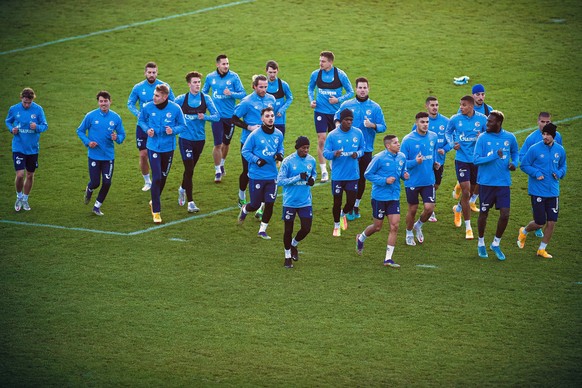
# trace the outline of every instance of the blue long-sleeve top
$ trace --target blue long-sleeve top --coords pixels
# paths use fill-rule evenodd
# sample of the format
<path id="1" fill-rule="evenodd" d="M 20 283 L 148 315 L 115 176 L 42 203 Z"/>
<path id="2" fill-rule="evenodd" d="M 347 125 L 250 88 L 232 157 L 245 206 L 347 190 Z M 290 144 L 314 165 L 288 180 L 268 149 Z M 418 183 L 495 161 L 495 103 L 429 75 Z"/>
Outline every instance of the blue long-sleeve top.
<path id="1" fill-rule="evenodd" d="M 428 131 L 424 136 L 415 131 L 408 134 L 402 139 L 401 152 L 406 156 L 406 166 L 410 175 L 409 179 L 405 181 L 405 187 L 414 187 L 429 186 L 435 184 L 435 177 L 433 172 L 436 150 L 438 136 L 433 132 Z M 422 155 L 422 162 L 419 164 L 415 159 L 420 152 Z"/>
<path id="2" fill-rule="evenodd" d="M 452 149 L 451 145 L 447 141 L 445 136 L 445 132 L 449 119 L 445 116 L 437 112 L 437 116 L 433 118 L 429 115 L 429 131 L 436 133 L 438 137 L 437 140 L 437 152 L 440 148 L 445 152 L 442 156 L 438 151 L 435 155 L 435 161 L 441 164 L 441 166 L 445 164 L 446 158 L 446 154 Z M 412 127 L 412 132 L 416 131 L 417 126 L 415 122 Z"/>
<path id="3" fill-rule="evenodd" d="M 267 134 L 262 127 L 250 133 L 241 151 L 241 155 L 249 162 L 248 171 L 248 177 L 252 179 L 263 180 L 276 179 L 278 174 L 275 156 L 277 154 L 284 155 L 283 136 L 282 132 L 275 128 L 272 134 Z M 260 158 L 267 162 L 261 168 L 256 164 Z"/>
<path id="4" fill-rule="evenodd" d="M 304 157 L 300 157 L 296 151 L 294 153 L 285 158 L 281 164 L 277 178 L 277 185 L 283 187 L 283 206 L 287 207 L 298 208 L 304 207 L 312 205 L 312 201 L 311 186 L 307 186 L 307 181 L 301 178 L 300 174 L 305 172 L 308 178 L 311 177 L 315 180 L 317 177 L 316 168 L 317 164 L 315 158 L 308 154 Z"/>
<path id="5" fill-rule="evenodd" d="M 157 152 L 168 152 L 174 150 L 176 145 L 175 137 L 186 129 L 186 124 L 180 106 L 173 102 L 168 100 L 166 106 L 162 109 L 158 108 L 153 101 L 145 105 L 141 111 L 138 120 L 138 124 L 146 133 L 150 127 L 154 130 L 154 137 L 148 137 L 146 145 L 147 149 Z M 172 127 L 172 135 L 167 135 L 166 130 L 166 126 Z"/>
<path id="6" fill-rule="evenodd" d="M 404 173 L 407 172 L 406 165 L 406 156 L 401 152 L 395 153 L 385 150 L 377 154 L 373 157 L 364 174 L 365 178 L 372 183 L 371 198 L 378 201 L 391 201 L 400 199 L 400 180 L 404 178 Z M 389 185 L 385 180 L 390 177 L 394 177 L 395 181 Z"/>
<path id="7" fill-rule="evenodd" d="M 237 73 L 229 70 L 228 72 L 222 75 L 216 70 L 207 75 L 201 92 L 207 95 L 212 88 L 212 99 L 219 113 L 221 118 L 231 118 L 233 114 L 236 100 L 244 98 L 247 94 Z M 227 87 L 230 91 L 232 95 L 225 95 L 224 91 Z"/>
<path id="8" fill-rule="evenodd" d="M 127 105 L 128 109 L 134 116 L 139 117 L 139 113 L 142 108 L 148 103 L 152 101 L 156 86 L 160 84 L 165 84 L 168 86 L 169 90 L 168 100 L 173 101 L 175 97 L 170 85 L 158 79 L 156 79 L 151 85 L 146 78 L 134 86 L 128 98 Z M 136 108 L 136 103 L 139 102 L 139 109 Z"/>
<path id="9" fill-rule="evenodd" d="M 334 116 L 334 120 L 339 121 L 341 112 L 345 109 L 350 109 L 353 114 L 353 119 L 352 126 L 353 126 L 361 130 L 364 136 L 365 144 L 364 152 L 373 152 L 374 148 L 374 143 L 376 134 L 385 132 L 387 128 L 383 112 L 379 104 L 368 98 L 364 101 L 361 101 L 356 98 L 353 98 L 342 103 Z M 366 118 L 377 126 L 374 128 L 365 127 L 364 122 Z"/>
<path id="10" fill-rule="evenodd" d="M 42 107 L 33 101 L 29 108 L 25 109 L 21 102 L 10 107 L 5 122 L 8 129 L 12 134 L 13 127 L 18 127 L 18 133 L 12 137 L 12 151 L 28 155 L 38 154 L 40 146 L 39 144 L 40 134 L 48 129 L 48 124 Z M 29 125 L 33 122 L 36 124 L 36 129 L 32 130 Z"/>
<path id="11" fill-rule="evenodd" d="M 340 104 L 354 96 L 353 88 L 349 79 L 345 72 L 332 66 L 330 70 L 326 71 L 319 69 L 312 72 L 308 86 L 308 97 L 310 102 L 316 101 L 315 111 L 325 114 L 335 114 L 339 108 Z M 341 82 L 341 86 L 333 89 L 321 89 L 316 85 L 319 73 L 321 70 L 321 78 L 323 82 L 330 83 L 334 81 L 335 78 L 336 68 L 338 77 Z M 331 97 L 335 97 L 339 100 L 337 104 L 330 104 L 328 100 Z M 315 98 L 315 89 L 317 87 L 317 95 Z M 342 96 L 342 89 L 346 91 Z"/>
<path id="12" fill-rule="evenodd" d="M 516 168 L 519 163 L 519 147 L 515 135 L 502 129 L 499 133 L 494 133 L 486 132 L 480 135 L 476 143 L 474 155 L 474 164 L 479 166 L 477 178 L 477 183 L 481 185 L 492 186 L 511 186 L 512 181 L 509 168 L 510 161 Z M 499 157 L 498 152 L 499 148 L 503 150 L 503 156 Z"/>
<path id="13" fill-rule="evenodd" d="M 205 128 L 206 121 L 211 121 L 216 122 L 220 120 L 220 115 L 209 95 L 198 93 L 195 95 L 190 92 L 187 93 L 180 95 L 173 101 L 180 106 L 183 112 L 186 125 L 186 129 L 178 136 L 181 138 L 193 141 L 200 141 L 206 139 Z M 188 97 L 187 103 L 190 108 L 200 108 L 202 100 L 200 99 L 203 94 L 206 107 L 206 111 L 204 112 L 204 119 L 200 120 L 195 112 L 191 114 L 184 112 L 185 107 L 183 105 L 187 95 Z"/>
<path id="14" fill-rule="evenodd" d="M 344 131 L 339 127 L 330 132 L 327 137 L 324 144 L 323 156 L 328 160 L 333 160 L 332 180 L 339 181 L 355 180 L 359 179 L 359 168 L 358 159 L 364 154 L 365 142 L 362 131 L 352 126 L 348 131 Z M 341 154 L 337 157 L 333 154 L 338 150 L 342 150 Z M 353 159 L 352 155 L 355 151 L 357 158 Z"/>
<path id="15" fill-rule="evenodd" d="M 479 112 L 474 112 L 472 118 L 462 114 L 456 114 L 451 117 L 447 125 L 445 132 L 446 141 L 453 147 L 456 142 L 460 143 L 460 147 L 456 152 L 455 160 L 467 163 L 473 163 L 474 155 L 474 148 L 479 134 L 485 131 L 486 127 L 487 117 Z"/>
<path id="16" fill-rule="evenodd" d="M 559 179 L 563 179 L 567 171 L 566 156 L 565 150 L 563 146 L 555 142 L 550 147 L 541 141 L 533 145 L 526 153 L 521 163 L 520 168 L 529 176 L 528 181 L 528 194 L 543 197 L 558 197 L 560 193 L 560 188 Z M 544 180 L 538 180 L 538 178 L 544 176 Z M 558 179 L 553 178 L 554 172 Z"/>
<path id="17" fill-rule="evenodd" d="M 115 131 L 117 134 L 116 144 L 121 144 L 124 140 L 126 136 L 121 117 L 115 112 L 110 110 L 104 114 L 99 108 L 87 113 L 77 130 L 77 135 L 88 149 L 88 158 L 96 160 L 114 160 L 115 156 L 114 151 L 114 142 L 110 137 Z M 93 141 L 98 145 L 93 148 L 89 147 L 89 143 Z"/>
<path id="18" fill-rule="evenodd" d="M 274 107 L 275 117 L 275 124 L 286 124 L 286 112 L 289 107 L 293 101 L 293 96 L 290 88 L 287 82 L 284 81 L 278 78 L 273 81 L 269 81 L 268 84 L 267 93 L 271 94 L 276 98 L 276 102 Z"/>
<path id="19" fill-rule="evenodd" d="M 522 160 L 529 148 L 535 144 L 543 140 L 542 133 L 543 132 L 538 129 L 528 135 L 523 144 L 520 150 L 519 155 L 520 160 Z M 560 133 L 556 131 L 556 135 L 554 141 L 561 145 L 563 145 L 562 141 L 562 137 Z"/>
<path id="20" fill-rule="evenodd" d="M 258 125 L 262 125 L 261 112 L 264 108 L 270 107 L 274 108 L 276 101 L 274 97 L 267 93 L 264 97 L 260 97 L 254 92 L 243 98 L 239 104 L 235 107 L 233 115 L 243 120 L 247 126 Z M 241 137 L 240 141 L 243 145 L 251 132 L 247 128 L 242 128 Z"/>

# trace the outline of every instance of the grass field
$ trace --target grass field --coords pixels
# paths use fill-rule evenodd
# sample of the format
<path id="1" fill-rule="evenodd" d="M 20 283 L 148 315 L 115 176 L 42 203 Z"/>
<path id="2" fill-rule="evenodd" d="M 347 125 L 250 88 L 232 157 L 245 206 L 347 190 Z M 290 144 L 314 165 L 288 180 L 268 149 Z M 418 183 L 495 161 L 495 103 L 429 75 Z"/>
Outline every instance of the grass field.
<path id="1" fill-rule="evenodd" d="M 6 1 L 0 6 L 0 69 L 3 75 L 0 111 L 5 115 L 24 87 L 32 86 L 47 115 L 49 130 L 41 136 L 40 166 L 30 198 L 31 212 L 13 212 L 14 191 L 10 133 L 0 133 L 0 386 L 579 386 L 582 382 L 582 244 L 577 233 L 581 179 L 582 79 L 582 5 L 575 1 L 424 2 L 420 1 L 227 1 Z M 273 241 L 257 240 L 258 222 L 251 220 L 238 227 L 236 202 L 240 164 L 237 132 L 227 163 L 227 175 L 221 186 L 213 183 L 210 128 L 204 153 L 196 168 L 194 198 L 202 213 L 193 217 L 175 203 L 183 169 L 178 153 L 162 197 L 163 226 L 154 228 L 148 206 L 149 193 L 143 193 L 133 133 L 136 121 L 125 106 L 132 85 L 142 80 L 145 62 L 158 62 L 159 78 L 171 84 L 177 95 L 187 90 L 183 76 L 189 71 L 213 72 L 215 56 L 224 51 L 249 92 L 251 75 L 263 72 L 266 60 L 276 59 L 296 98 L 288 113 L 286 153 L 292 152 L 295 137 L 306 134 L 315 145 L 313 118 L 307 99 L 307 82 L 323 49 L 334 51 L 337 65 L 353 80 L 362 75 L 370 80 L 370 96 L 383 107 L 390 133 L 404 137 L 429 93 L 438 96 L 443 115 L 456 113 L 459 99 L 477 82 L 486 85 L 488 103 L 506 114 L 505 129 L 515 132 L 521 145 L 542 110 L 552 112 L 568 154 L 568 173 L 562 184 L 560 220 L 548 249 L 556 258 L 547 261 L 534 256 L 539 240 L 530 235 L 524 251 L 515 246 L 518 228 L 531 219 L 526 175 L 518 171 L 513 176 L 511 220 L 501 244 L 508 261 L 478 259 L 476 241 L 468 242 L 452 222 L 453 153 L 449 157 L 437 203 L 438 223 L 425 226 L 425 244 L 410 248 L 404 244 L 404 216 L 394 257 L 403 267 L 393 271 L 382 266 L 387 229 L 367 240 L 363 257 L 356 255 L 354 237 L 370 223 L 369 188 L 362 202 L 364 217 L 353 222 L 341 238 L 333 238 L 329 184 L 314 187 L 314 222 L 312 232 L 300 245 L 301 259 L 293 270 L 284 270 L 279 200 L 269 228 Z M 96 108 L 95 94 L 102 88 L 112 93 L 112 108 L 122 116 L 129 139 L 116 149 L 115 176 L 100 218 L 93 215 L 82 199 L 88 179 L 86 150 L 74 132 L 87 112 Z M 492 240 L 498 212 L 491 213 L 485 239 Z M 469 85 L 453 86 L 452 77 L 471 76 Z"/>

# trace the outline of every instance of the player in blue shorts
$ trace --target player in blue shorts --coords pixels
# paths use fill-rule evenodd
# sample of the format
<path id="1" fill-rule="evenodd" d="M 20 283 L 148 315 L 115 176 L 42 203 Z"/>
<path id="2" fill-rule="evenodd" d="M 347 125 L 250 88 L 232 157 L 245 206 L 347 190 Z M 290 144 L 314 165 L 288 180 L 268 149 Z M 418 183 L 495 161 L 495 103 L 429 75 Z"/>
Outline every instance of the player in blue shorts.
<path id="1" fill-rule="evenodd" d="M 332 180 L 331 186 L 333 198 L 333 205 L 332 212 L 334 220 L 333 236 L 337 237 L 341 236 L 341 230 L 347 230 L 348 226 L 346 215 L 353 210 L 357 194 L 359 177 L 359 168 L 358 159 L 364 154 L 365 143 L 363 134 L 361 130 L 352 126 L 353 118 L 352 110 L 346 109 L 340 113 L 340 126 L 326 137 L 323 153 L 324 157 L 328 160 L 333 161 Z M 342 198 L 344 190 L 346 193 L 346 203 L 342 209 Z"/>
<path id="2" fill-rule="evenodd" d="M 353 211 L 347 215 L 348 222 L 361 217 L 359 206 L 365 190 L 366 184 L 364 173 L 372 158 L 372 154 L 374 150 L 374 143 L 376 134 L 385 132 L 387 127 L 382 109 L 379 104 L 369 98 L 369 81 L 364 77 L 360 77 L 355 80 L 356 88 L 356 94 L 355 98 L 343 102 L 334 117 L 336 128 L 339 124 L 339 116 L 341 111 L 345 109 L 349 109 L 353 112 L 354 118 L 352 125 L 361 130 L 364 135 L 365 143 L 364 155 L 359 160 L 359 164 L 360 178 L 358 182 L 358 191 Z"/>
<path id="3" fill-rule="evenodd" d="M 530 147 L 539 142 L 543 140 L 542 131 L 545 125 L 551 122 L 551 114 L 547 112 L 539 112 L 537 123 L 539 128 L 535 130 L 529 135 L 528 135 L 520 149 L 519 157 L 521 161 Z M 556 136 L 554 140 L 558 144 L 562 145 L 562 137 L 560 133 L 556 131 Z M 540 238 L 544 237 L 543 236 L 543 232 L 541 228 L 535 231 L 535 235 Z"/>
<path id="4" fill-rule="evenodd" d="M 233 124 L 243 129 L 240 137 L 241 150 L 250 133 L 260 128 L 263 123 L 262 118 L 262 110 L 268 107 L 274 108 L 276 102 L 275 97 L 267 93 L 268 81 L 266 76 L 262 75 L 254 75 L 252 83 L 254 92 L 244 98 L 235 108 L 232 118 Z M 239 199 L 238 201 L 239 207 L 246 203 L 246 191 L 249 180 L 249 172 L 248 161 L 241 153 L 242 171 L 239 177 Z M 259 211 L 256 218 L 260 218 L 263 212 Z"/>
<path id="5" fill-rule="evenodd" d="M 262 126 L 251 132 L 248 136 L 241 151 L 242 155 L 248 163 L 248 172 L 251 202 L 242 206 L 238 218 L 239 224 L 243 224 L 248 212 L 257 210 L 264 202 L 264 210 L 258 235 L 262 239 L 271 240 L 266 231 L 273 212 L 273 208 L 277 195 L 277 186 L 276 181 L 278 173 L 276 161 L 283 161 L 284 150 L 283 145 L 283 134 L 274 126 L 275 116 L 273 108 L 269 106 L 261 111 Z"/>
<path id="6" fill-rule="evenodd" d="M 284 230 L 283 241 L 285 253 L 284 267 L 289 268 L 293 268 L 292 260 L 297 261 L 299 258 L 298 249 L 298 245 L 309 233 L 311 229 L 313 217 L 311 187 L 314 185 L 316 177 L 316 160 L 309 153 L 310 142 L 307 137 L 301 136 L 296 139 L 295 146 L 296 152 L 285 158 L 281 164 L 277 179 L 277 185 L 283 187 L 283 212 Z M 300 218 L 301 226 L 294 238 L 293 236 L 294 222 L 296 215 Z"/>
<path id="7" fill-rule="evenodd" d="M 186 129 L 186 125 L 182 111 L 179 105 L 169 100 L 169 88 L 166 84 L 161 84 L 156 86 L 154 93 L 153 101 L 145 105 L 140 112 L 138 123 L 148 136 L 147 143 L 147 149 L 149 161 L 152 171 L 152 179 L 150 208 L 154 223 L 159 224 L 162 222 L 161 213 L 161 194 L 164 188 L 172 163 L 176 140 L 175 136 L 179 134 Z"/>
<path id="8" fill-rule="evenodd" d="M 323 154 L 323 150 L 327 135 L 327 133 L 335 129 L 334 114 L 338 111 L 340 104 L 354 96 L 353 88 L 345 72 L 333 66 L 335 58 L 334 54 L 330 51 L 321 51 L 319 59 L 319 69 L 312 72 L 308 86 L 308 95 L 310 103 L 310 107 L 314 110 L 314 121 L 318 139 L 318 160 L 321 170 L 321 182 L 326 182 L 330 179 L 326 166 L 326 162 Z M 317 96 L 315 96 L 315 90 L 317 87 Z M 341 94 L 344 89 L 345 93 Z"/>
<path id="9" fill-rule="evenodd" d="M 505 255 L 500 248 L 500 242 L 509 220 L 510 210 L 510 195 L 511 177 L 510 172 L 515 170 L 519 162 L 518 158 L 519 148 L 515 135 L 502 128 L 504 117 L 502 112 L 493 109 L 488 116 L 486 127 L 486 132 L 479 136 L 476 143 L 474 155 L 474 164 L 479 166 L 477 180 L 479 185 L 480 211 L 478 219 L 478 255 L 483 258 L 488 258 L 484 237 L 489 211 L 493 206 L 500 211 L 494 238 L 490 248 L 496 255 L 499 260 L 505 260 Z"/>
<path id="10" fill-rule="evenodd" d="M 365 172 L 365 176 L 372 184 L 371 199 L 373 223 L 365 228 L 363 232 L 356 236 L 356 250 L 359 255 L 363 253 L 365 240 L 372 235 L 382 229 L 384 218 L 388 217 L 390 228 L 387 243 L 384 265 L 395 268 L 401 267 L 392 259 L 397 239 L 397 235 L 400 219 L 400 179 L 406 180 L 410 177 L 406 169 L 406 157 L 400 150 L 400 145 L 398 139 L 395 135 L 386 135 L 383 139 L 385 150 L 375 155 Z"/>
<path id="11" fill-rule="evenodd" d="M 525 244 L 527 233 L 540 228 L 545 225 L 544 235 L 537 251 L 537 255 L 546 258 L 553 258 L 546 250 L 547 245 L 551 239 L 558 219 L 559 207 L 560 184 L 559 180 L 564 178 L 567 169 L 565 148 L 554 140 L 557 135 L 557 128 L 552 122 L 543 127 L 543 140 L 530 147 L 521 162 L 520 168 L 528 175 L 528 192 L 531 198 L 534 219 L 525 226 L 520 228 L 517 242 L 518 248 L 523 248 Z"/>
<path id="12" fill-rule="evenodd" d="M 283 135 L 285 135 L 286 123 L 286 112 L 293 101 L 293 96 L 288 83 L 278 77 L 279 70 L 279 66 L 277 62 L 273 60 L 271 60 L 266 63 L 266 71 L 268 79 L 268 84 L 267 93 L 276 98 L 276 103 L 274 107 L 275 113 L 275 127 L 281 131 Z"/>
<path id="13" fill-rule="evenodd" d="M 446 153 L 450 151 L 451 147 L 447 142 L 445 136 L 445 130 L 449 120 L 447 117 L 439 113 L 439 103 L 437 98 L 433 96 L 428 96 L 425 102 L 426 110 L 429 116 L 429 123 L 428 130 L 437 134 L 437 152 L 434 160 L 440 164 L 440 168 L 434 170 L 435 182 L 434 187 L 436 192 L 441 184 L 444 171 L 444 166 L 446 159 Z M 430 222 L 438 222 L 434 210 L 429 219 Z M 413 133 L 416 129 L 416 122 L 412 128 Z"/>
<path id="14" fill-rule="evenodd" d="M 128 98 L 127 105 L 130 112 L 139 119 L 140 110 L 148 103 L 152 101 L 155 89 L 157 85 L 162 84 L 168 85 L 169 91 L 169 100 L 174 101 L 174 94 L 170 86 L 157 78 L 158 74 L 158 68 L 156 62 L 148 62 L 145 67 L 145 75 L 146 79 L 136 84 L 133 88 Z M 151 187 L 150 171 L 148 161 L 148 156 L 146 144 L 147 142 L 147 135 L 138 124 L 136 127 L 136 144 L 139 151 L 139 164 L 144 181 L 144 185 L 141 191 L 148 191 Z M 139 108 L 136 108 L 136 102 Z"/>
<path id="15" fill-rule="evenodd" d="M 88 149 L 88 158 L 89 174 L 90 180 L 85 190 L 84 201 L 85 205 L 89 203 L 93 192 L 101 183 L 101 187 L 93 208 L 93 213 L 99 216 L 105 215 L 100 209 L 110 189 L 114 168 L 114 143 L 121 144 L 124 140 L 126 136 L 121 117 L 115 112 L 110 110 L 111 100 L 110 94 L 106 91 L 100 91 L 97 95 L 97 99 L 99 108 L 92 111 L 87 114 L 77 130 L 77 135 Z"/>
<path id="16" fill-rule="evenodd" d="M 186 125 L 186 129 L 179 135 L 179 146 L 184 166 L 184 171 L 181 185 L 178 190 L 178 202 L 179 206 L 183 206 L 188 203 L 187 209 L 189 213 L 194 213 L 200 210 L 193 200 L 193 177 L 194 169 L 204 148 L 206 136 L 205 133 L 205 124 L 207 121 L 216 122 L 221 118 L 211 98 L 206 94 L 200 92 L 202 74 L 196 71 L 193 71 L 186 74 L 186 81 L 189 87 L 189 92 L 179 96 L 175 99 L 175 103 L 179 105 L 184 115 Z"/>
<path id="17" fill-rule="evenodd" d="M 474 149 L 477 138 L 485 129 L 487 117 L 486 116 L 474 110 L 474 100 L 472 96 L 466 95 L 460 99 L 460 107 L 461 113 L 453 115 L 450 119 L 445 132 L 445 136 L 448 143 L 456 150 L 455 163 L 457 178 L 462 190 L 462 194 L 460 202 L 453 207 L 454 219 L 454 223 L 456 227 L 462 226 L 461 217 L 461 213 L 464 218 L 466 232 L 465 237 L 469 240 L 474 238 L 470 221 L 472 209 L 470 203 L 471 196 L 475 189 L 478 169 L 473 163 L 474 155 Z"/>
<path id="18" fill-rule="evenodd" d="M 27 211 L 31 210 L 28 200 L 34 181 L 34 175 L 38 165 L 39 144 L 40 134 L 48 129 L 48 124 L 46 120 L 43 108 L 33 101 L 36 97 L 35 92 L 30 88 L 24 88 L 20 94 L 20 98 L 21 102 L 10 107 L 5 122 L 8 129 L 12 135 L 12 144 L 13 162 L 16 173 L 15 183 L 16 195 L 16 200 L 14 208 L 17 212 L 23 209 Z"/>
<path id="19" fill-rule="evenodd" d="M 216 59 L 216 64 L 217 70 L 207 75 L 201 92 L 208 95 L 212 88 L 212 99 L 216 107 L 220 114 L 220 120 L 216 122 L 212 122 L 212 127 L 214 146 L 212 153 L 215 167 L 215 183 L 220 183 L 225 174 L 225 170 L 224 166 L 229 150 L 234 128 L 231 119 L 234 111 L 236 100 L 240 100 L 246 96 L 246 92 L 238 74 L 230 70 L 230 65 L 228 57 L 224 54 L 219 54 Z"/>
<path id="20" fill-rule="evenodd" d="M 413 230 L 419 243 L 425 242 L 422 227 L 428 221 L 434 210 L 436 199 L 436 194 L 434 186 L 435 180 L 434 170 L 440 168 L 440 163 L 436 162 L 438 135 L 428 130 L 429 116 L 428 112 L 420 112 L 415 115 L 416 125 L 416 130 L 405 136 L 402 142 L 401 152 L 406 156 L 406 167 L 411 177 L 405 181 L 405 186 L 408 208 L 406 219 L 406 245 L 416 246 Z M 423 200 L 423 210 L 419 218 L 415 223 L 415 219 L 419 204 L 419 195 Z"/>

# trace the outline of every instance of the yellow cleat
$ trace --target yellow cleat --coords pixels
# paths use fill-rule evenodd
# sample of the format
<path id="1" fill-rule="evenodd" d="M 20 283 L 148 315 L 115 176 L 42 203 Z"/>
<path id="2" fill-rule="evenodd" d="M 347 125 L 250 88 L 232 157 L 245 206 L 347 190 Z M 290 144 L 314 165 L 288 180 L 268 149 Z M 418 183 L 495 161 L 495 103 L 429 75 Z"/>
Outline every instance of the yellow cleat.
<path id="1" fill-rule="evenodd" d="M 525 227 L 521 227 L 519 230 L 518 238 L 517 242 L 517 246 L 521 249 L 523 249 L 525 245 L 525 240 L 526 242 L 527 235 L 525 232 Z"/>
<path id="2" fill-rule="evenodd" d="M 472 229 L 467 229 L 466 232 L 466 240 L 473 240 L 474 238 Z"/>
<path id="3" fill-rule="evenodd" d="M 470 202 L 470 207 L 471 211 L 476 212 L 480 212 L 480 211 L 475 202 Z"/>
<path id="4" fill-rule="evenodd" d="M 153 213 L 153 222 L 156 224 L 160 224 L 162 223 L 162 219 L 160 214 L 159 212 L 157 213 Z"/>
<path id="5" fill-rule="evenodd" d="M 340 237 L 341 235 L 341 229 L 339 228 L 334 228 L 333 231 L 333 236 L 336 237 Z"/>
<path id="6" fill-rule="evenodd" d="M 348 228 L 347 216 L 345 215 L 343 215 L 340 219 L 340 226 L 341 230 L 347 230 Z"/>
<path id="7" fill-rule="evenodd" d="M 545 249 L 538 249 L 537 252 L 537 256 L 540 256 L 544 258 L 553 258 L 553 256 L 548 253 Z"/>
<path id="8" fill-rule="evenodd" d="M 457 209 L 457 205 L 454 205 L 452 209 L 454 214 L 454 224 L 456 227 L 460 227 L 462 223 L 461 218 L 462 213 L 461 212 L 456 210 Z"/>
<path id="9" fill-rule="evenodd" d="M 453 190 L 452 194 L 453 198 L 457 200 L 458 199 L 460 198 L 462 192 L 460 184 L 457 182 Z"/>

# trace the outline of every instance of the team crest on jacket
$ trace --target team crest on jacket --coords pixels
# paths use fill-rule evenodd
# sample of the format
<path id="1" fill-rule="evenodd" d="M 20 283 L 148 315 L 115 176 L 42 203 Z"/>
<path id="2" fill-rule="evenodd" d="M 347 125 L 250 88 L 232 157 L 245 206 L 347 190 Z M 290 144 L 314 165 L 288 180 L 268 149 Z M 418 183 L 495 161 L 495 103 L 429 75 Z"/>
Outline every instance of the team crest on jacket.
<path id="1" fill-rule="evenodd" d="M 475 127 L 478 127 L 476 128 L 480 127 L 481 123 L 480 125 L 480 122 L 475 122 Z"/>
<path id="2" fill-rule="evenodd" d="M 172 116 L 172 115 L 169 111 L 166 115 L 167 118 L 171 118 Z"/>
<path id="3" fill-rule="evenodd" d="M 369 109 L 367 110 L 366 111 L 366 115 L 371 115 L 372 113 L 373 112 Z"/>
<path id="4" fill-rule="evenodd" d="M 504 146 L 508 147 L 509 145 L 509 141 L 506 140 L 504 143 Z"/>
<path id="5" fill-rule="evenodd" d="M 353 143 L 357 143 L 358 142 L 358 138 L 357 137 L 353 137 L 352 141 Z"/>
<path id="6" fill-rule="evenodd" d="M 114 121 L 110 121 L 109 124 L 110 126 L 114 126 L 115 125 Z"/>
<path id="7" fill-rule="evenodd" d="M 36 114 L 31 114 L 30 118 L 31 116 L 31 119 L 36 119 L 37 115 L 36 117 Z"/>
<path id="8" fill-rule="evenodd" d="M 556 158 L 554 159 L 559 159 L 559 153 L 555 153 L 554 157 Z"/>
<path id="9" fill-rule="evenodd" d="M 95 167 L 96 166 L 96 162 L 94 160 L 91 164 L 92 167 Z"/>

